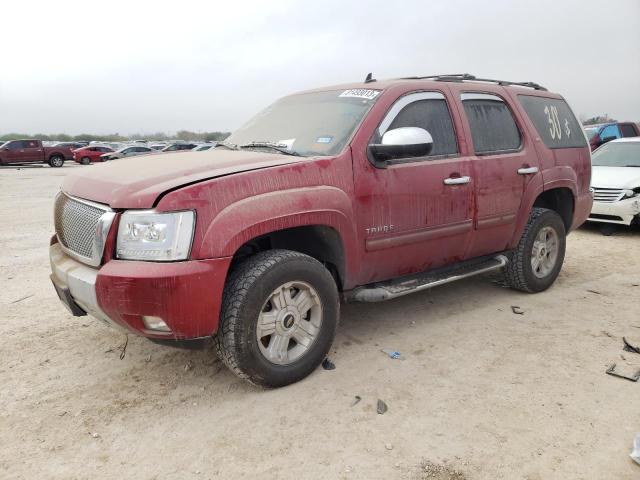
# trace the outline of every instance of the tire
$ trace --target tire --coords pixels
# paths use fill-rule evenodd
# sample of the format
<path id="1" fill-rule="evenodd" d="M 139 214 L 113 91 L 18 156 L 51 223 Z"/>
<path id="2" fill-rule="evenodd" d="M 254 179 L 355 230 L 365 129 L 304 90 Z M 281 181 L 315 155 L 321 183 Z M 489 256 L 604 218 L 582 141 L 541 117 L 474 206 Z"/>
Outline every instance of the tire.
<path id="1" fill-rule="evenodd" d="M 80 163 L 83 165 L 90 165 L 91 163 L 91 159 L 88 157 L 82 157 Z"/>
<path id="2" fill-rule="evenodd" d="M 58 168 L 62 167 L 64 164 L 64 159 L 62 156 L 58 155 L 54 155 L 50 157 L 48 162 L 51 167 Z"/>
<path id="3" fill-rule="evenodd" d="M 541 208 L 533 208 L 522 236 L 516 249 L 509 253 L 509 262 L 505 268 L 504 273 L 505 282 L 512 288 L 529 293 L 536 293 L 548 289 L 555 281 L 561 269 L 564 260 L 566 245 L 566 233 L 564 223 L 558 213 L 552 210 Z M 555 248 L 552 246 L 555 236 Z M 546 242 L 540 241 L 546 238 Z"/>
<path id="4" fill-rule="evenodd" d="M 339 297 L 335 281 L 329 271 L 318 261 L 301 253 L 285 250 L 270 250 L 253 255 L 233 269 L 228 278 L 224 289 L 219 328 L 215 340 L 218 356 L 237 376 L 257 385 L 265 387 L 281 387 L 298 381 L 310 374 L 324 360 L 332 344 L 338 323 L 339 311 Z M 304 304 L 300 310 L 293 306 L 298 301 Z"/>

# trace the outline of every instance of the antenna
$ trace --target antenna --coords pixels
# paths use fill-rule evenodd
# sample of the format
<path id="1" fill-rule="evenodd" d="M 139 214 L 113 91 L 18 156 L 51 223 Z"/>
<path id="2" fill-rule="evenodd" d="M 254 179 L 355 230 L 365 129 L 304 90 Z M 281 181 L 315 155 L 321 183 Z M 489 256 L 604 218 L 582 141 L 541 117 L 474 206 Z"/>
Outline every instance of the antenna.
<path id="1" fill-rule="evenodd" d="M 369 83 L 374 82 L 377 80 L 372 77 L 372 72 L 371 72 L 369 73 L 368 73 L 365 79 L 364 83 Z"/>

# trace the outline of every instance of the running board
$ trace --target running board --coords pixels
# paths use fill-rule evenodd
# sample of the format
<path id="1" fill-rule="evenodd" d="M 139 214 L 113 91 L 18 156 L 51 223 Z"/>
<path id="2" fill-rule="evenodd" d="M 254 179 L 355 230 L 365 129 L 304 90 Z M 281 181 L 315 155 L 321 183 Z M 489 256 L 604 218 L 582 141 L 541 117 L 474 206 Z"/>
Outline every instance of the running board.
<path id="1" fill-rule="evenodd" d="M 359 287 L 351 291 L 344 293 L 344 301 L 349 302 L 381 302 L 409 294 L 425 290 L 466 278 L 490 272 L 501 269 L 507 265 L 509 259 L 504 255 L 497 256 L 479 261 L 477 260 L 452 267 L 428 272 L 419 273 L 411 276 L 382 283 L 378 283 L 367 286 Z"/>

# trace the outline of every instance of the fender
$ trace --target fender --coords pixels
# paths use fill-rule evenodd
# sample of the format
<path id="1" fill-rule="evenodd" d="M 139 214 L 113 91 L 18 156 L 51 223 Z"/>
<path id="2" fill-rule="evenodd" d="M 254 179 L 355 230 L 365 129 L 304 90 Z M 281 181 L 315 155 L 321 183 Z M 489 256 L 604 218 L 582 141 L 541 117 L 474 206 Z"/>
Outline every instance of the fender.
<path id="1" fill-rule="evenodd" d="M 346 284 L 353 278 L 356 271 L 357 246 L 353 218 L 353 206 L 347 194 L 339 188 L 328 186 L 297 188 L 271 192 L 246 198 L 225 207 L 210 224 L 205 233 L 198 254 L 198 258 L 231 257 L 247 241 L 269 233 L 294 227 L 320 225 L 332 228 L 340 235 L 344 247 Z"/>
<path id="2" fill-rule="evenodd" d="M 516 228 L 509 244 L 509 248 L 515 248 L 520 240 L 529 218 L 530 213 L 536 200 L 540 194 L 546 191 L 558 188 L 566 188 L 570 189 L 574 200 L 574 205 L 576 205 L 576 175 L 574 170 L 569 167 L 556 167 L 543 171 L 534 177 L 525 190 L 521 204 L 521 210 L 522 214 L 517 217 Z"/>

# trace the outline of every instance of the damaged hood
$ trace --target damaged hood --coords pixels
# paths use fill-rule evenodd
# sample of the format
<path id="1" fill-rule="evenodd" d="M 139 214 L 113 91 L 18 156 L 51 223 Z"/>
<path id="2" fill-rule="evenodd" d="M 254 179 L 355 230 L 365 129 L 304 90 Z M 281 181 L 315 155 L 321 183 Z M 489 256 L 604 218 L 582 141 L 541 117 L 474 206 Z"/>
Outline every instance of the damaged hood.
<path id="1" fill-rule="evenodd" d="M 640 187 L 640 167 L 620 167 L 598 166 L 594 165 L 592 168 L 591 186 L 597 188 L 606 188 L 629 189 Z"/>
<path id="2" fill-rule="evenodd" d="M 158 196 L 167 191 L 185 185 L 226 175 L 305 161 L 305 157 L 299 157 L 261 152 L 214 149 L 200 152 L 188 152 L 169 153 L 125 158 L 75 169 L 63 181 L 62 189 L 70 195 L 108 205 L 113 208 L 152 208 Z"/>

